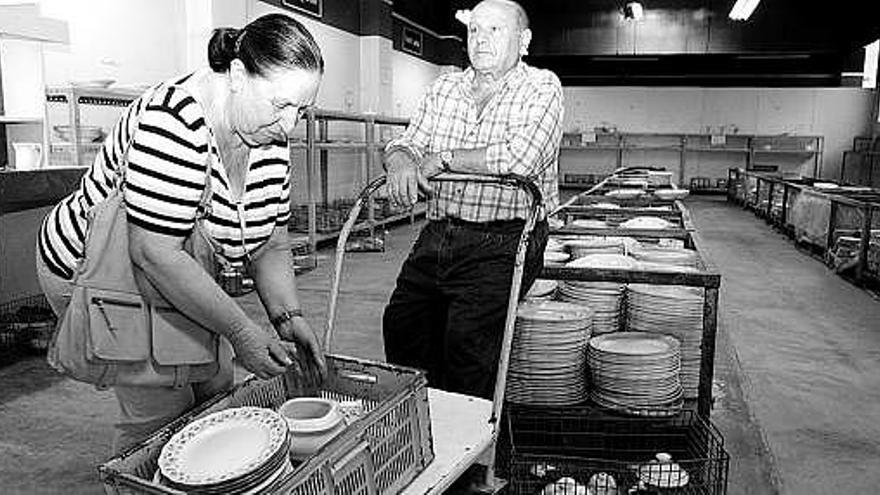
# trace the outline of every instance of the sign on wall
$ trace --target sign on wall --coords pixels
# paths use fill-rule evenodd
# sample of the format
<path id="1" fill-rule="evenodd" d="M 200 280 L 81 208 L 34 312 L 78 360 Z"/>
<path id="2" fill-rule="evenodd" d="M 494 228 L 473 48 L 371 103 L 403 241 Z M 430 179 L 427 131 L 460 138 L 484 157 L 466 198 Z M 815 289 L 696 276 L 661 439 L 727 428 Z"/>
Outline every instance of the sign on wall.
<path id="1" fill-rule="evenodd" d="M 296 10 L 301 11 L 319 18 L 322 17 L 323 7 L 323 0 L 280 0 L 283 6 Z"/>
<path id="2" fill-rule="evenodd" d="M 423 41 L 423 37 L 420 31 L 403 26 L 402 29 L 402 37 L 401 48 L 405 51 L 420 56 L 422 55 Z"/>

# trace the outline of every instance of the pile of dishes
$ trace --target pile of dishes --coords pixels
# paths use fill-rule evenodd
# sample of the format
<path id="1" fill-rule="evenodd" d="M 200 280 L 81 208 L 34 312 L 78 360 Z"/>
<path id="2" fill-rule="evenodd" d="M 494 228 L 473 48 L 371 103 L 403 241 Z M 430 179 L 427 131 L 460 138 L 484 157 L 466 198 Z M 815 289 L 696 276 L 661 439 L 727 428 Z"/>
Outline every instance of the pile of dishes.
<path id="1" fill-rule="evenodd" d="M 545 247 L 543 255 L 544 263 L 546 265 L 560 265 L 570 260 L 571 255 L 565 251 L 565 245 L 561 242 L 553 238 L 549 238 Z"/>
<path id="2" fill-rule="evenodd" d="M 575 259 L 596 254 L 615 254 L 622 255 L 626 253 L 627 249 L 627 243 L 624 237 L 584 236 L 574 239 L 565 240 L 565 245 Z"/>
<path id="3" fill-rule="evenodd" d="M 651 248 L 647 249 L 635 249 L 629 255 L 642 262 L 664 265 L 682 266 L 695 268 L 698 267 L 699 257 L 697 251 L 683 248 Z"/>
<path id="4" fill-rule="evenodd" d="M 605 196 L 613 198 L 624 199 L 633 199 L 643 195 L 644 191 L 640 189 L 615 189 L 617 190 L 612 190 L 605 193 Z"/>
<path id="5" fill-rule="evenodd" d="M 703 322 L 703 289 L 699 287 L 673 286 L 638 284 L 630 284 L 628 289 L 627 304 L 627 330 L 674 336 L 680 344 L 681 370 L 681 381 L 686 399 L 696 397 L 699 379 Z"/>
<path id="6" fill-rule="evenodd" d="M 560 283 L 557 294 L 560 300 L 589 307 L 593 312 L 593 334 L 601 334 L 618 331 L 620 327 L 620 311 L 626 285 L 618 282 L 595 282 L 568 280 Z M 633 259 L 619 254 L 591 254 L 568 263 L 564 266 L 571 268 L 588 269 L 635 269 L 639 264 Z"/>
<path id="7" fill-rule="evenodd" d="M 659 230 L 671 228 L 673 224 L 663 218 L 646 216 L 638 216 L 623 222 L 619 226 L 620 228 L 629 229 L 642 229 Z"/>
<path id="8" fill-rule="evenodd" d="M 644 416 L 670 416 L 678 413 L 682 406 L 682 390 L 679 378 L 679 344 L 673 337 L 640 332 L 621 332 L 612 334 L 596 336 L 589 341 L 587 359 L 590 372 L 590 397 L 593 402 L 602 407 L 629 414 Z"/>
<path id="9" fill-rule="evenodd" d="M 524 297 L 529 300 L 549 300 L 553 299 L 557 288 L 558 282 L 555 280 L 541 279 L 537 279 Z"/>
<path id="10" fill-rule="evenodd" d="M 538 405 L 570 405 L 584 402 L 587 398 L 585 349 L 591 334 L 592 311 L 581 306 L 555 301 L 532 301 L 526 300 L 518 306 L 508 373 L 506 392 L 507 399 L 515 403 Z"/>
<path id="11" fill-rule="evenodd" d="M 579 228 L 583 228 L 600 229 L 608 228 L 608 224 L 604 220 L 590 219 L 575 219 L 570 222 L 571 227 Z"/>
<path id="12" fill-rule="evenodd" d="M 270 492 L 274 484 L 294 471 L 289 455 L 290 442 L 288 424 L 280 414 L 272 410 L 254 407 L 242 407 L 222 410 L 194 421 L 175 434 L 162 448 L 158 461 L 159 468 L 153 481 L 182 491 L 206 494 L 253 494 Z"/>
<path id="13" fill-rule="evenodd" d="M 97 126 L 79 126 L 79 141 L 82 143 L 99 142 L 107 135 L 102 128 Z M 73 141 L 73 128 L 68 125 L 57 125 L 52 127 L 58 137 L 63 140 L 69 142 Z"/>

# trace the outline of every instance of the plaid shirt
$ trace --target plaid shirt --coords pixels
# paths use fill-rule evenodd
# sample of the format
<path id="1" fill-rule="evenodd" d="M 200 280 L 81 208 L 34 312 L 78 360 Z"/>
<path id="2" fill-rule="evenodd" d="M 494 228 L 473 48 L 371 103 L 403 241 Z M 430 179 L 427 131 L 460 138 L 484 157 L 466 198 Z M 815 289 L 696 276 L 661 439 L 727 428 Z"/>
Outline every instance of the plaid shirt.
<path id="1" fill-rule="evenodd" d="M 441 76 L 429 87 L 405 132 L 386 146 L 386 152 L 402 148 L 420 159 L 429 154 L 452 149 L 469 149 L 487 147 L 486 162 L 489 172 L 497 174 L 512 173 L 526 176 L 534 180 L 541 190 L 546 212 L 558 205 L 558 159 L 563 113 L 561 85 L 555 73 L 531 67 L 521 62 L 504 76 L 501 85 L 480 114 L 470 89 L 475 75 L 473 69 Z M 483 222 L 527 218 L 531 203 L 528 193 L 514 186 L 465 182 L 433 182 L 433 197 L 428 201 L 428 219 L 451 217 L 474 222 Z"/>

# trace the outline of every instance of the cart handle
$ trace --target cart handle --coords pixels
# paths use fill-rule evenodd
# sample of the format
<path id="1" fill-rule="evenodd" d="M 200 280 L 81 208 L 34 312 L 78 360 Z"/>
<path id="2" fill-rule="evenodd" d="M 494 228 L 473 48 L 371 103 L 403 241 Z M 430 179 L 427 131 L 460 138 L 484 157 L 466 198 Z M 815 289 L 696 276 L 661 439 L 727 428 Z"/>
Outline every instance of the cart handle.
<path id="1" fill-rule="evenodd" d="M 332 341 L 338 304 L 338 298 L 346 243 L 365 201 L 382 187 L 386 182 L 386 176 L 382 175 L 373 180 L 359 193 L 346 221 L 341 229 L 337 240 L 335 261 L 332 277 L 327 323 L 322 340 L 322 345 L 325 353 L 330 353 L 332 349 Z M 525 176 L 514 174 L 499 175 L 451 173 L 445 172 L 432 177 L 429 181 L 438 182 L 467 181 L 481 183 L 506 184 L 524 189 L 532 198 L 531 224 L 527 225 L 528 229 L 525 233 L 525 239 L 534 226 L 542 199 L 541 191 L 536 184 Z M 521 284 L 517 283 L 517 292 Z"/>

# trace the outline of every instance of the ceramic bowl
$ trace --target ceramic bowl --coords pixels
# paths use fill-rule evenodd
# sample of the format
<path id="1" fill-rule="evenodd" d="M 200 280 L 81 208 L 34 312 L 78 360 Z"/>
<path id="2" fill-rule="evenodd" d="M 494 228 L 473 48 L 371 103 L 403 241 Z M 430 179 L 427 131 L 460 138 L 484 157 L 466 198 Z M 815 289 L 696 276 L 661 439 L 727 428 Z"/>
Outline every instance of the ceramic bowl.
<path id="1" fill-rule="evenodd" d="M 346 428 L 346 424 L 338 403 L 334 400 L 311 397 L 301 397 L 287 400 L 278 410 L 287 422 L 291 436 L 290 449 L 291 457 L 298 460 L 304 460 L 316 452 L 323 446 Z"/>

